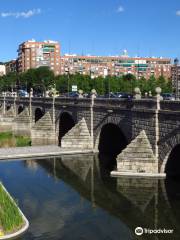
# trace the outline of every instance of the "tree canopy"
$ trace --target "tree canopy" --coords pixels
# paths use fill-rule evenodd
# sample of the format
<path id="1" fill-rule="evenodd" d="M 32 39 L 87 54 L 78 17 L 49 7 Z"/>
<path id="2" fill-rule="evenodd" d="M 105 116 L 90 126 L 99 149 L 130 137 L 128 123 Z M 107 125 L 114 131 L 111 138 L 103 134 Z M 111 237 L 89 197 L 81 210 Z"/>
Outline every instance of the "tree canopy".
<path id="1" fill-rule="evenodd" d="M 97 93 L 101 95 L 105 94 L 109 92 L 126 92 L 133 93 L 135 87 L 139 87 L 143 95 L 144 94 L 150 91 L 155 95 L 155 88 L 158 86 L 162 88 L 162 92 L 172 92 L 172 85 L 170 79 L 166 79 L 162 76 L 156 79 L 153 75 L 147 80 L 143 77 L 137 79 L 134 75 L 130 74 L 124 75 L 119 77 L 115 76 L 111 76 L 92 78 L 88 75 L 83 75 L 78 73 L 73 75 L 64 75 L 54 76 L 54 73 L 47 67 L 41 67 L 34 69 L 30 69 L 23 73 L 11 73 L 0 77 L 0 91 L 10 91 L 13 89 L 22 88 L 26 88 L 29 92 L 30 88 L 41 88 L 43 92 L 44 90 L 49 89 L 53 86 L 56 86 L 57 91 L 61 93 L 72 92 L 72 85 L 77 85 L 78 90 L 81 89 L 88 94 L 92 89 L 96 89 Z"/>

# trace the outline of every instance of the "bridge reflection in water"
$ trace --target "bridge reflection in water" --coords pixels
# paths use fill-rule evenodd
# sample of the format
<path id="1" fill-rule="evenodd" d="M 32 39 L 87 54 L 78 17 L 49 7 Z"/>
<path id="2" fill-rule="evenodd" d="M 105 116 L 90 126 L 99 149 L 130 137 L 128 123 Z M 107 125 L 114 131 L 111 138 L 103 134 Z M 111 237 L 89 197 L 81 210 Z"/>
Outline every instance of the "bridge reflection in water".
<path id="1" fill-rule="evenodd" d="M 134 233 L 134 229 L 138 226 L 151 229 L 165 228 L 174 230 L 174 235 L 160 235 L 156 236 L 145 235 L 141 236 L 141 239 L 180 239 L 180 213 L 179 209 L 180 199 L 180 182 L 168 179 L 164 180 L 153 179 L 131 178 L 124 177 L 120 178 L 110 178 L 107 172 L 99 162 L 98 156 L 90 156 L 81 155 L 77 156 L 64 156 L 60 158 L 46 159 L 34 161 L 26 161 L 26 165 L 32 168 L 36 168 L 36 164 L 39 165 L 47 171 L 57 182 L 62 180 L 69 185 L 84 198 L 90 201 L 95 211 L 97 208 L 101 208 L 108 212 L 109 214 L 114 216 L 119 219 L 130 228 L 132 237 L 131 239 L 139 239 Z"/>

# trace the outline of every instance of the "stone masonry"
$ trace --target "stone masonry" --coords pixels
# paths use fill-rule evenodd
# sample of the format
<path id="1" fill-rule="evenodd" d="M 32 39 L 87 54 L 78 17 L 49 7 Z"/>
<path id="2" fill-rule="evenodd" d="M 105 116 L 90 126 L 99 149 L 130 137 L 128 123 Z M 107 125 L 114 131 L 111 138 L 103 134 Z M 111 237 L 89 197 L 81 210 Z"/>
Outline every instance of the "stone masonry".
<path id="1" fill-rule="evenodd" d="M 62 139 L 61 143 L 61 147 L 66 148 L 84 149 L 91 149 L 93 148 L 92 144 L 92 140 L 85 120 L 84 117 L 80 122 L 75 125 Z"/>
<path id="2" fill-rule="evenodd" d="M 120 172 L 144 173 L 158 173 L 158 163 L 153 153 L 152 148 L 150 144 L 146 134 L 144 130 L 140 132 L 140 133 L 118 156 L 117 159 L 117 171 Z"/>
<path id="3" fill-rule="evenodd" d="M 0 97 L 0 132 L 5 131 L 13 131 L 18 134 L 22 134 L 27 129 L 26 135 L 31 133 L 32 143 L 36 145 L 44 144 L 50 144 L 54 143 L 58 145 L 59 133 L 60 126 L 62 123 L 60 120 L 61 114 L 65 112 L 71 116 L 76 124 L 74 128 L 69 131 L 62 139 L 62 144 L 66 144 L 70 147 L 73 145 L 78 148 L 92 148 L 98 150 L 99 144 L 99 137 L 104 126 L 108 124 L 113 124 L 118 127 L 126 139 L 128 144 L 133 140 L 132 145 L 127 145 L 127 149 L 123 151 L 124 157 L 119 163 L 119 171 L 127 170 L 132 172 L 139 171 L 137 172 L 163 173 L 171 152 L 175 147 L 180 144 L 180 101 L 158 101 L 158 98 L 148 99 L 135 99 L 131 100 L 119 99 L 101 99 L 97 98 L 93 100 L 86 98 L 79 99 L 67 98 L 26 98 Z M 137 136 L 142 138 L 147 147 L 148 152 L 142 154 L 137 151 L 141 150 L 139 141 Z M 35 114 L 38 108 L 42 110 L 45 115 L 38 121 L 34 125 Z M 20 106 L 29 110 L 29 117 L 27 111 L 18 115 L 18 110 Z M 136 151 L 136 155 L 131 146 L 137 144 Z M 149 161 L 147 159 L 143 154 L 147 154 Z M 84 118 L 84 124 L 80 121 Z M 145 133 L 140 134 L 144 129 Z M 82 133 L 77 134 L 78 130 Z"/>
<path id="4" fill-rule="evenodd" d="M 47 112 L 40 120 L 36 122 L 34 126 L 32 127 L 31 132 L 31 136 L 32 146 L 41 145 L 52 145 L 56 143 L 56 136 L 54 126 L 52 122 L 52 120 L 49 112 Z"/>
<path id="5" fill-rule="evenodd" d="M 13 123 L 13 133 L 16 135 L 22 136 L 26 136 L 30 137 L 31 135 L 31 120 L 29 112 L 29 109 L 26 107 L 23 111 L 14 118 Z"/>

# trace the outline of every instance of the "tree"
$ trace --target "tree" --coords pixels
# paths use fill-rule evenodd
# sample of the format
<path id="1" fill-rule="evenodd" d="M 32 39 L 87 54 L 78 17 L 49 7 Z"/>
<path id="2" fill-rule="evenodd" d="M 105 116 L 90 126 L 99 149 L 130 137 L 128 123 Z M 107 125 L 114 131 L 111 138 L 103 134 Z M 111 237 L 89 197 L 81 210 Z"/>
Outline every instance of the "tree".
<path id="1" fill-rule="evenodd" d="M 66 75 L 60 75 L 56 77 L 55 78 L 55 82 L 57 91 L 61 92 L 59 93 L 64 93 L 68 92 L 68 87 L 67 85 L 68 81 L 67 77 L 69 76 Z"/>

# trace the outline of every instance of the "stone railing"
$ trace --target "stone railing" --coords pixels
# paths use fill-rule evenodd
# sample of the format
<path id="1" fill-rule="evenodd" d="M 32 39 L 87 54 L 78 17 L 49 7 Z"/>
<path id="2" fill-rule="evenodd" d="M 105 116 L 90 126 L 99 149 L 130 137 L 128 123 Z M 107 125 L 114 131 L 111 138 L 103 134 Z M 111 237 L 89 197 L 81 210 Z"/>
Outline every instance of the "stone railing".
<path id="1" fill-rule="evenodd" d="M 94 106 L 96 107 L 111 108 L 117 108 L 128 109 L 132 108 L 132 104 L 133 104 L 132 100 L 122 99 L 114 99 L 100 98 L 96 98 L 94 101 Z"/>
<path id="2" fill-rule="evenodd" d="M 96 108 L 103 107 L 101 108 L 112 109 L 121 109 L 144 110 L 142 111 L 151 110 L 156 110 L 157 106 L 157 101 L 154 97 L 154 99 L 142 99 L 138 100 L 134 99 L 133 100 L 129 99 L 115 99 L 99 98 L 95 98 L 94 101 L 94 107 Z M 46 98 L 42 97 L 32 97 L 31 100 L 32 104 L 36 105 L 40 104 L 41 105 L 45 104 L 48 105 L 52 105 L 54 101 L 55 106 L 73 106 L 90 107 L 92 102 L 92 98 L 60 98 L 56 97 L 53 101 L 53 98 L 51 97 Z M 169 111 L 180 111 L 180 101 L 160 101 L 160 110 Z M 16 97 L 16 98 L 7 96 L 9 97 L 5 97 L 6 104 L 10 104 L 10 105 L 14 104 L 14 100 L 17 104 L 29 105 L 30 98 L 28 97 Z M 2 105 L 4 101 L 4 97 L 0 96 L 0 104 Z"/>
<path id="3" fill-rule="evenodd" d="M 172 111 L 180 111 L 180 101 L 161 101 L 160 104 L 160 108 L 161 110 Z"/>
<path id="4" fill-rule="evenodd" d="M 155 99 L 143 99 L 139 100 L 133 100 L 133 107 L 134 111 L 136 109 L 151 110 L 156 110 L 157 106 L 157 100 Z"/>
<path id="5" fill-rule="evenodd" d="M 68 105 L 66 106 L 70 105 L 73 106 L 73 105 L 84 106 L 90 106 L 91 103 L 91 99 L 85 98 L 55 98 L 55 105 L 61 105 L 59 106 L 65 105 L 63 106 Z"/>

